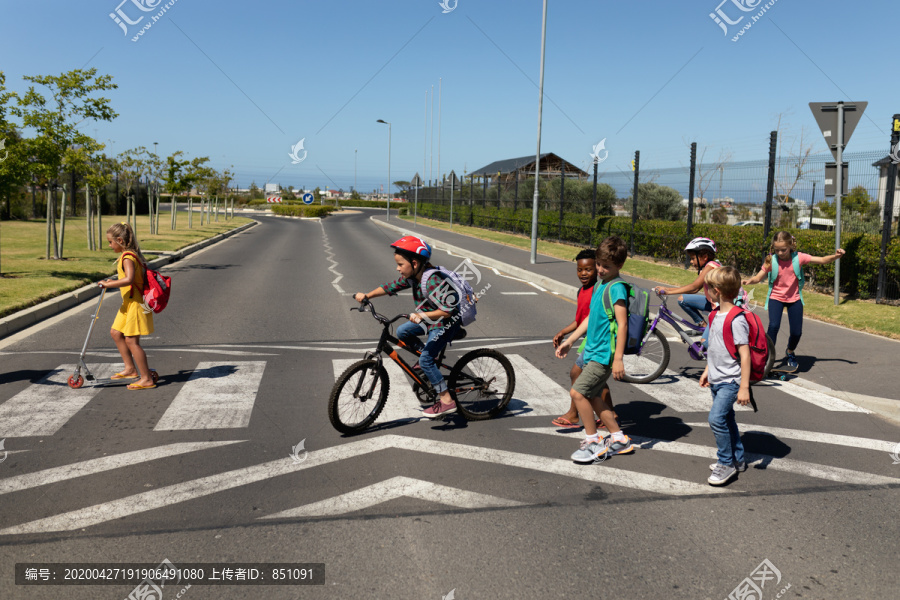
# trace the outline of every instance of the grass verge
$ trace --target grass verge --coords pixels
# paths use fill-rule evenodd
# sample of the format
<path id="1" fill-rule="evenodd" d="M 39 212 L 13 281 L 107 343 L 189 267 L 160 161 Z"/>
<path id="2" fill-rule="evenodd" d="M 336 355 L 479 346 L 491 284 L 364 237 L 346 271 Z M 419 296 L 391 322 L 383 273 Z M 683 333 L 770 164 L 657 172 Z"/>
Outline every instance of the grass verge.
<path id="1" fill-rule="evenodd" d="M 808 317 L 857 330 L 900 340 L 900 308 L 871 301 L 842 298 L 838 306 L 834 305 L 833 296 L 804 290 L 804 314 Z M 696 277 L 695 272 L 665 263 L 654 262 L 644 258 L 630 258 L 622 270 L 624 274 L 672 286 L 680 286 L 692 282 Z M 530 250 L 531 240 L 525 236 L 454 224 L 452 232 L 523 249 Z M 570 261 L 578 251 L 573 245 L 538 240 L 538 253 Z M 767 292 L 767 284 L 760 284 L 747 289 L 760 303 L 764 302 Z M 448 223 L 419 217 L 417 221 L 426 226 L 449 231 Z M 402 216 L 405 221 L 412 221 L 412 217 Z"/>
<path id="2" fill-rule="evenodd" d="M 114 274 L 117 256 L 104 241 L 103 250 L 91 251 L 87 249 L 86 219 L 82 217 L 67 217 L 64 253 L 61 260 L 46 260 L 46 221 L 3 221 L 0 240 L 0 318 Z M 137 232 L 142 251 L 148 260 L 158 257 L 154 252 L 172 252 L 250 222 L 248 218 L 238 217 L 225 221 L 220 215 L 220 221 L 201 226 L 197 224 L 199 216 L 195 215 L 195 226 L 190 230 L 184 221 L 175 232 L 170 230 L 166 215 L 160 215 L 160 234 L 149 236 L 149 216 L 137 217 Z M 103 221 L 105 225 L 120 221 L 122 217 L 104 216 Z"/>

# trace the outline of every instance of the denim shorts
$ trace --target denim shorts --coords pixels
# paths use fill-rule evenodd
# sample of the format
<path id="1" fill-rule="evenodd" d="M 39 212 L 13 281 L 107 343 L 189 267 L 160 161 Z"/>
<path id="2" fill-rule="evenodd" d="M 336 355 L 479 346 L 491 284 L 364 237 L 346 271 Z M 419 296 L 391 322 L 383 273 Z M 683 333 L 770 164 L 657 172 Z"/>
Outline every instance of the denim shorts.
<path id="1" fill-rule="evenodd" d="M 584 360 L 583 352 L 579 352 L 577 356 L 575 364 L 577 367 L 583 370 L 585 365 Z"/>

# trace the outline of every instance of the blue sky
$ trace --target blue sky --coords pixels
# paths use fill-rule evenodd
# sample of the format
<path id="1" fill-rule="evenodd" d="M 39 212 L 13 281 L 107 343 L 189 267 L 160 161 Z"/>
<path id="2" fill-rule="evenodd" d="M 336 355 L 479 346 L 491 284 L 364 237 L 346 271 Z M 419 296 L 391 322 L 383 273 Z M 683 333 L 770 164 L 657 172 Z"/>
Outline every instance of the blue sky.
<path id="1" fill-rule="evenodd" d="M 475 170 L 495 160 L 533 154 L 536 146 L 542 0 L 492 1 L 461 0 L 445 15 L 438 0 L 213 2 L 178 0 L 135 43 L 131 39 L 167 2 L 158 0 L 126 0 L 119 10 L 140 24 L 128 26 L 128 36 L 110 17 L 122 0 L 55 1 L 3 3 L 0 54 L 9 89 L 24 91 L 23 75 L 52 74 L 89 66 L 112 76 L 120 88 L 108 94 L 119 117 L 111 123 L 86 124 L 84 131 L 107 143 L 109 154 L 158 141 L 160 155 L 183 149 L 189 156 L 209 156 L 215 168 L 234 166 L 240 186 L 271 181 L 296 187 L 352 187 L 355 163 L 359 190 L 368 191 L 387 182 L 388 128 L 375 120 L 391 121 L 391 180 Z M 854 5 L 833 0 L 778 0 L 734 43 L 730 38 L 767 3 L 759 0 L 727 0 L 720 8 L 731 20 L 745 17 L 726 34 L 710 17 L 721 0 L 618 2 L 595 0 L 549 0 L 542 147 L 586 169 L 592 146 L 605 137 L 609 157 L 601 168 L 629 170 L 634 151 L 641 150 L 641 165 L 660 168 L 686 165 L 692 140 L 713 160 L 725 149 L 737 160 L 766 159 L 769 134 L 781 116 L 791 136 L 805 128 L 814 152 L 828 151 L 807 105 L 811 101 L 869 101 L 868 108 L 846 151 L 888 149 L 890 116 L 900 111 L 896 77 L 897 47 L 891 29 L 897 3 L 879 0 Z M 303 137 L 308 155 L 294 166 L 287 153 Z M 143 3 L 157 8 L 143 13 L 134 3 Z M 434 85 L 433 137 L 430 97 Z M 439 112 L 439 77 L 443 81 Z"/>

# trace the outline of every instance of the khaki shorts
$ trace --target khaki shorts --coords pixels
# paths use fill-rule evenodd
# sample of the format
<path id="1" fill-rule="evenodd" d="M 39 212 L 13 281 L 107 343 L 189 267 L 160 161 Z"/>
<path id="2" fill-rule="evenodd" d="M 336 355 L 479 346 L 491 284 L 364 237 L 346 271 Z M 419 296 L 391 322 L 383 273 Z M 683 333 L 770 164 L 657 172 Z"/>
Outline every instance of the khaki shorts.
<path id="1" fill-rule="evenodd" d="M 584 367 L 582 372 L 573 385 L 573 389 L 584 396 L 589 399 L 600 396 L 602 390 L 605 386 L 611 374 L 611 366 L 589 361 Z"/>

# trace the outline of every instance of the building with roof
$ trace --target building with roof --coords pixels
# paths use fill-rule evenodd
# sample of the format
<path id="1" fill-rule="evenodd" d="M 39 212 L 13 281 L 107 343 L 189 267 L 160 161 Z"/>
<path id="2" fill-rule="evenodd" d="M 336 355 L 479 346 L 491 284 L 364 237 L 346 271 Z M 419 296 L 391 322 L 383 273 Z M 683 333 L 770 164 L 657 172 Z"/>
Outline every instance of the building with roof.
<path id="1" fill-rule="evenodd" d="M 536 162 L 535 155 L 522 157 L 500 160 L 489 164 L 468 174 L 477 177 L 486 177 L 493 178 L 498 176 L 503 183 L 513 182 L 535 176 L 535 168 Z M 553 153 L 544 153 L 540 155 L 539 172 L 540 176 L 551 177 L 559 177 L 564 171 L 567 178 L 586 178 L 588 173 Z"/>

